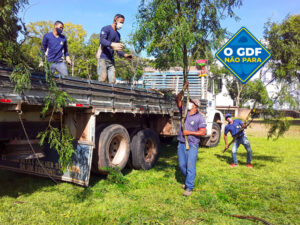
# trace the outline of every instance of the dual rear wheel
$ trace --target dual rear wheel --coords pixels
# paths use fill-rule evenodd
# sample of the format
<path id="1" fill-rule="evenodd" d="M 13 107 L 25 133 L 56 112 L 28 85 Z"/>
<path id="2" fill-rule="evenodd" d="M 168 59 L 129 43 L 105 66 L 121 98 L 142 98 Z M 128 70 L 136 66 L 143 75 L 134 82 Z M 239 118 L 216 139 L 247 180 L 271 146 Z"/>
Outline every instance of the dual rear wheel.
<path id="1" fill-rule="evenodd" d="M 154 166 L 158 159 L 159 153 L 159 139 L 157 134 L 151 129 L 144 129 L 137 132 L 131 139 L 126 128 L 121 125 L 117 124 L 113 124 L 104 128 L 100 134 L 99 139 L 98 145 L 94 152 L 93 167 L 93 172 L 100 172 L 106 167 L 119 167 L 121 170 L 125 167 L 129 159 L 130 154 L 131 152 L 131 164 L 134 169 L 142 169 L 146 170 L 150 169 Z"/>

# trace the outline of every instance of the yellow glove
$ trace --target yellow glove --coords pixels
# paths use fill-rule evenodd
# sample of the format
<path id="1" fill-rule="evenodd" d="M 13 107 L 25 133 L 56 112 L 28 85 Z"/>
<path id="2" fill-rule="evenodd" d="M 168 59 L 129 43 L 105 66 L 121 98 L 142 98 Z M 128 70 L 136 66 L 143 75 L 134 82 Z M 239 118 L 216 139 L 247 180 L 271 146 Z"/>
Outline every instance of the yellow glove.
<path id="1" fill-rule="evenodd" d="M 111 48 L 116 51 L 123 51 L 124 49 L 124 44 L 120 43 L 112 42 L 111 44 Z"/>
<path id="2" fill-rule="evenodd" d="M 70 66 L 72 64 L 71 60 L 69 56 L 67 56 L 66 59 L 67 62 Z"/>

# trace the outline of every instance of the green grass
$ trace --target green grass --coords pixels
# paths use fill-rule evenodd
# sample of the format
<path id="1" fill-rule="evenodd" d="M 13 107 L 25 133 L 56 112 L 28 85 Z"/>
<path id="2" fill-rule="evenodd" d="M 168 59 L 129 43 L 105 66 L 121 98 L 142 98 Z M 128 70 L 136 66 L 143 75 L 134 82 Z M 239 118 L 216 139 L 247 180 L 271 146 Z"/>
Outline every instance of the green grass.
<path id="1" fill-rule="evenodd" d="M 256 136 L 255 132 L 249 132 L 248 136 L 253 150 L 253 169 L 246 168 L 246 150 L 241 146 L 238 152 L 239 167 L 230 169 L 231 157 L 230 152 L 222 153 L 224 145 L 223 140 L 219 146 L 211 149 L 201 148 L 198 155 L 197 168 L 196 186 L 192 196 L 188 198 L 182 196 L 183 191 L 180 187 L 184 179 L 177 167 L 176 142 L 165 145 L 159 161 L 156 167 L 148 171 L 124 170 L 125 175 L 117 179 L 92 176 L 90 187 L 86 188 L 66 183 L 55 185 L 47 179 L 4 171 L 0 171 L 0 224 L 227 224 L 262 224 L 258 222 L 240 219 L 230 216 L 235 214 L 253 216 L 262 218 L 274 224 L 297 224 L 300 220 L 299 214 L 300 210 L 300 149 L 299 136 L 294 134 L 300 131 L 300 127 L 291 127 L 296 130 L 288 136 L 276 141 L 268 140 L 262 135 Z"/>

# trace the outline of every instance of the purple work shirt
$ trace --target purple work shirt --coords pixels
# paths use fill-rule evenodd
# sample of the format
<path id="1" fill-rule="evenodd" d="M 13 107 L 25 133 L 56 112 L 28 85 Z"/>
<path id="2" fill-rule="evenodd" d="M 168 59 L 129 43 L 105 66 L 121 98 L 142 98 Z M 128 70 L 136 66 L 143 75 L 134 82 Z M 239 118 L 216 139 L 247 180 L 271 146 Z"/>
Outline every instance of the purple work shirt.
<path id="1" fill-rule="evenodd" d="M 191 115 L 190 116 L 188 111 L 187 116 L 185 122 L 185 129 L 191 131 L 197 131 L 201 128 L 206 128 L 206 124 L 205 120 L 201 114 L 197 111 L 195 114 Z M 188 140 L 189 144 L 193 144 L 198 146 L 200 142 L 200 136 L 188 135 Z M 177 139 L 180 142 L 185 142 L 185 139 L 182 133 L 182 124 L 181 124 Z M 181 119 L 182 117 L 182 110 L 180 108 L 181 115 Z"/>

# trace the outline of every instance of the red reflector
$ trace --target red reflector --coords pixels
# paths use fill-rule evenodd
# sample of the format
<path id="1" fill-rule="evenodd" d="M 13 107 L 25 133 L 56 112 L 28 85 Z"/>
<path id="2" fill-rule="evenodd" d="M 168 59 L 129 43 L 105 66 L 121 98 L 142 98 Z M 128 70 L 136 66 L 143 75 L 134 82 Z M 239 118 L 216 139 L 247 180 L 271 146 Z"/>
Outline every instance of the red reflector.
<path id="1" fill-rule="evenodd" d="M 0 99 L 0 102 L 3 103 L 11 103 L 11 100 L 9 99 Z"/>
<path id="2" fill-rule="evenodd" d="M 76 104 L 76 107 L 83 107 L 83 104 Z"/>
<path id="3" fill-rule="evenodd" d="M 140 108 L 141 111 L 145 110 L 143 109 L 145 108 Z"/>

